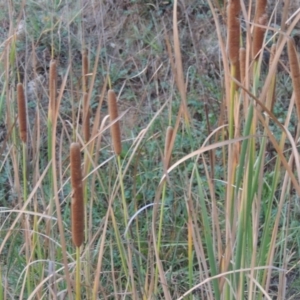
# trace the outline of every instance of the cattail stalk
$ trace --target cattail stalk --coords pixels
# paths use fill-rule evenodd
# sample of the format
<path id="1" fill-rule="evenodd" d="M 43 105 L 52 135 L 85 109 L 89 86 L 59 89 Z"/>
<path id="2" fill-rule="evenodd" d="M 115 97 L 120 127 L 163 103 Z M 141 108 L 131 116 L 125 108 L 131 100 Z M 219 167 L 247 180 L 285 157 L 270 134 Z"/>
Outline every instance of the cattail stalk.
<path id="1" fill-rule="evenodd" d="M 72 237 L 73 243 L 76 247 L 80 247 L 84 240 L 84 205 L 83 190 L 81 168 L 81 160 L 80 147 L 79 143 L 72 143 L 70 147 L 70 158 L 71 174 L 72 196 L 71 213 L 72 211 Z"/>
<path id="2" fill-rule="evenodd" d="M 23 143 L 26 143 L 27 139 L 27 120 L 26 103 L 23 85 L 22 83 L 18 83 L 17 86 L 17 95 L 18 107 L 19 127 L 20 137 Z"/>
<path id="3" fill-rule="evenodd" d="M 118 156 L 121 154 L 122 149 L 121 138 L 119 121 L 114 121 L 119 118 L 118 117 L 118 112 L 117 101 L 115 93 L 111 88 L 108 92 L 108 105 L 110 118 L 110 122 L 113 123 L 110 128 L 111 128 L 111 135 L 115 154 Z"/>
<path id="4" fill-rule="evenodd" d="M 27 161 L 26 159 L 27 155 L 26 151 L 27 131 L 27 122 L 26 103 L 23 85 L 22 83 L 17 83 L 17 95 L 18 109 L 19 127 L 19 131 L 20 137 L 22 141 L 22 162 L 23 184 L 23 199 L 27 199 L 28 195 L 27 190 Z M 30 253 L 32 252 L 30 248 L 31 243 L 30 242 L 30 237 L 25 233 L 30 231 L 30 228 L 28 219 L 25 214 L 24 217 L 25 239 L 26 242 L 25 245 L 26 256 L 26 260 L 29 268 L 30 268 Z M 29 294 L 32 290 L 31 283 L 29 277 L 26 281 L 28 292 Z M 30 272 L 31 268 L 27 271 Z"/>
<path id="5" fill-rule="evenodd" d="M 275 102 L 276 96 L 275 98 L 276 80 L 276 72 L 275 72 L 272 79 L 271 84 L 271 100 L 268 102 L 272 102 L 270 103 L 271 104 L 267 103 L 267 108 L 269 108 L 272 113 Z M 273 63 L 276 52 L 276 44 L 273 44 L 271 48 L 270 55 L 269 63 L 269 67 L 270 69 Z"/>
<path id="6" fill-rule="evenodd" d="M 242 48 L 239 49 L 239 59 L 240 65 L 239 63 L 240 71 L 240 79 L 241 83 L 244 83 L 246 75 L 246 49 L 242 47 Z"/>
<path id="7" fill-rule="evenodd" d="M 291 74 L 293 87 L 294 91 L 296 108 L 297 112 L 298 119 L 298 123 L 300 123 L 300 73 L 298 55 L 295 46 L 294 40 L 291 37 L 288 41 L 288 54 L 290 65 Z"/>
<path id="8" fill-rule="evenodd" d="M 48 111 L 47 130 L 48 138 L 47 136 L 48 155 L 48 159 L 50 162 L 53 158 L 52 147 L 53 137 L 52 139 L 53 131 L 53 125 L 56 108 L 56 104 L 57 82 L 57 70 L 56 61 L 52 59 L 49 66 L 49 100 Z M 52 165 L 51 165 L 48 172 L 50 189 L 49 199 L 53 199 L 54 192 L 53 177 L 52 178 L 53 172 Z M 51 221 L 49 218 L 46 225 L 46 231 L 50 236 L 51 226 Z M 50 216 L 52 213 L 54 202 L 53 200 L 50 200 L 49 208 L 48 212 Z"/>
<path id="9" fill-rule="evenodd" d="M 228 38 L 227 43 L 228 49 L 228 53 L 231 65 L 231 78 L 240 79 L 236 76 L 239 75 L 239 59 L 240 37 L 240 23 L 239 16 L 241 8 L 240 4 L 240 0 L 231 0 L 227 7 L 227 22 Z M 229 138 L 233 138 L 234 134 L 234 112 L 236 105 L 235 94 L 237 87 L 235 81 L 231 80 L 230 92 L 230 96 L 227 103 L 228 107 L 229 131 Z"/>
<path id="10" fill-rule="evenodd" d="M 87 76 L 89 67 L 88 60 L 88 54 L 86 50 L 85 49 L 82 53 L 82 78 L 83 92 L 87 92 L 87 87 L 88 83 Z"/>
<path id="11" fill-rule="evenodd" d="M 83 134 L 85 142 L 88 142 L 90 138 L 90 115 L 89 102 L 89 98 L 87 93 L 84 93 L 83 102 Z"/>

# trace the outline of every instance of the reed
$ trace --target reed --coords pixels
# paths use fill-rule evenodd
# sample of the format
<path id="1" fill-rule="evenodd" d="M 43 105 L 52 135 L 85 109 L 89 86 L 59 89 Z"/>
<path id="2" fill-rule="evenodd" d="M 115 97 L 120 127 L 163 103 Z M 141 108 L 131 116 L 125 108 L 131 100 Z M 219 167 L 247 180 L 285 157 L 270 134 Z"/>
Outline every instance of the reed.
<path id="1" fill-rule="evenodd" d="M 120 127 L 118 119 L 118 112 L 117 99 L 115 93 L 111 88 L 108 92 L 108 104 L 111 126 L 110 128 L 114 151 L 117 156 L 121 155 L 122 147 L 121 138 Z"/>
<path id="2" fill-rule="evenodd" d="M 20 137 L 23 143 L 26 143 L 27 139 L 27 119 L 26 102 L 23 85 L 22 83 L 18 83 L 17 86 L 17 95 L 18 109 L 19 127 Z"/>
<path id="3" fill-rule="evenodd" d="M 53 133 L 55 129 L 56 107 L 57 82 L 57 69 L 56 60 L 52 59 L 49 64 L 49 96 L 47 124 L 47 149 L 48 161 L 52 161 L 54 156 L 53 149 Z M 54 200 L 53 198 L 55 194 L 54 188 L 53 167 L 51 164 L 48 172 L 49 190 L 49 197 L 50 201 L 47 211 L 48 215 L 52 215 L 54 204 Z M 46 235 L 51 236 L 52 221 L 49 218 L 46 222 Z M 50 251 L 50 257 L 52 254 Z"/>
<path id="4" fill-rule="evenodd" d="M 271 88 L 269 93 L 268 94 L 266 103 L 266 107 L 272 112 L 273 112 L 273 110 L 276 98 L 276 92 L 275 94 L 276 86 L 276 72 L 274 72 L 271 83 Z M 270 69 L 273 63 L 276 52 L 276 44 L 273 44 L 271 47 L 269 63 L 269 67 Z"/>
<path id="5" fill-rule="evenodd" d="M 90 139 L 90 115 L 89 98 L 88 93 L 84 93 L 83 100 L 83 135 L 85 142 L 88 142 Z"/>
<path id="6" fill-rule="evenodd" d="M 87 50 L 84 50 L 82 53 L 82 82 L 83 88 L 82 86 L 83 92 L 87 92 L 88 88 L 88 79 L 87 75 L 89 71 L 88 53 Z"/>

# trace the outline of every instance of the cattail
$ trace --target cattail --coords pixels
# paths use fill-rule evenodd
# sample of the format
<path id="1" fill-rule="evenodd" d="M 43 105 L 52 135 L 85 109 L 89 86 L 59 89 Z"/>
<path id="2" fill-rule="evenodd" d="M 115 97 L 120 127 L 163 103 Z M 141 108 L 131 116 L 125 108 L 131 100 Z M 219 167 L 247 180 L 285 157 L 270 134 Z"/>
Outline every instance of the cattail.
<path id="1" fill-rule="evenodd" d="M 266 14 L 264 14 L 258 18 L 257 23 L 259 26 L 255 26 L 254 28 L 253 35 L 253 39 L 252 54 L 254 59 L 258 59 L 258 54 L 260 51 L 262 47 L 266 28 L 260 27 L 260 26 L 266 26 L 268 21 L 268 15 Z"/>
<path id="2" fill-rule="evenodd" d="M 228 42 L 227 40 L 229 58 L 232 65 L 237 67 L 238 65 L 239 58 L 240 38 L 240 24 L 239 15 L 241 8 L 240 4 L 240 0 L 231 0 L 228 5 L 227 8 L 227 18 L 228 38 Z"/>
<path id="3" fill-rule="evenodd" d="M 257 59 L 257 55 L 260 50 L 261 50 L 263 42 L 264 37 L 265 29 L 254 25 L 253 33 L 253 37 L 252 54 L 254 59 Z M 267 0 L 257 0 L 256 3 L 254 20 L 254 24 L 264 25 L 264 27 L 267 23 L 267 15 L 265 14 L 266 10 Z"/>
<path id="4" fill-rule="evenodd" d="M 17 95 L 18 107 L 19 127 L 20 137 L 23 143 L 26 143 L 27 139 L 27 121 L 26 102 L 24 92 L 23 84 L 22 83 L 18 83 L 17 86 Z"/>
<path id="5" fill-rule="evenodd" d="M 72 143 L 70 147 L 70 158 L 71 174 L 72 196 L 71 210 L 72 216 L 71 214 L 72 230 L 72 237 L 73 243 L 76 247 L 80 247 L 84 240 L 84 209 L 83 188 L 82 184 L 81 163 L 81 158 L 80 147 L 79 143 Z"/>
<path id="6" fill-rule="evenodd" d="M 88 82 L 87 78 L 88 70 L 88 54 L 86 50 L 85 49 L 82 53 L 82 75 L 83 91 L 86 92 L 87 92 L 87 86 Z"/>
<path id="7" fill-rule="evenodd" d="M 240 74 L 240 82 L 243 83 L 245 79 L 246 73 L 246 49 L 242 47 L 241 49 L 240 47 L 239 54 L 239 58 Z"/>
<path id="8" fill-rule="evenodd" d="M 300 68 L 297 53 L 294 41 L 291 37 L 288 41 L 288 55 L 290 64 L 291 74 L 294 92 L 295 97 L 295 101 L 297 112 L 298 118 L 298 122 L 300 122 Z"/>
<path id="9" fill-rule="evenodd" d="M 255 13 L 254 22 L 257 22 L 261 16 L 265 14 L 267 4 L 267 0 L 257 0 L 256 2 Z"/>
<path id="10" fill-rule="evenodd" d="M 116 96 L 114 91 L 110 89 L 108 92 L 108 105 L 110 118 L 110 122 L 113 123 L 110 128 L 111 128 L 111 135 L 113 143 L 114 151 L 116 155 L 120 155 L 120 154 L 122 150 L 121 138 L 119 121 L 115 121 L 118 117 L 118 112 L 117 101 Z"/>
<path id="11" fill-rule="evenodd" d="M 57 68 L 56 61 L 52 59 L 50 62 L 49 75 L 49 119 L 51 120 L 54 113 L 55 113 L 56 109 L 56 102 L 57 84 Z"/>
<path id="12" fill-rule="evenodd" d="M 88 142 L 90 138 L 90 117 L 89 102 L 89 98 L 87 93 L 84 93 L 83 104 L 83 133 L 85 142 Z"/>
<path id="13" fill-rule="evenodd" d="M 164 154 L 165 164 L 166 169 L 169 168 L 170 162 L 170 158 L 171 156 L 168 157 L 168 153 L 170 149 L 172 137 L 173 135 L 173 128 L 170 126 L 167 127 L 165 142 Z"/>

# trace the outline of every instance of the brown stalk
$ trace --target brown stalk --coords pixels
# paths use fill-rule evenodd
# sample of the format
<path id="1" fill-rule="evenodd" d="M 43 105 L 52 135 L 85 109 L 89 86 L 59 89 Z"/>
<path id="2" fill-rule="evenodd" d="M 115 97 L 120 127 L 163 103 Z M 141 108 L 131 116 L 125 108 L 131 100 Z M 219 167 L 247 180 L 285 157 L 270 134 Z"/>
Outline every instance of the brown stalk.
<path id="1" fill-rule="evenodd" d="M 90 138 L 90 117 L 89 102 L 89 98 L 87 93 L 84 93 L 83 104 L 83 133 L 85 142 L 88 142 Z"/>
<path id="2" fill-rule="evenodd" d="M 115 93 L 111 88 L 108 92 L 108 105 L 110 118 L 110 122 L 113 123 L 113 122 L 115 123 L 111 125 L 111 134 L 113 145 L 114 151 L 116 155 L 120 155 L 122 150 L 121 138 L 119 121 L 114 121 L 119 118 L 118 117 L 118 112 L 117 101 Z"/>
<path id="3" fill-rule="evenodd" d="M 84 50 L 82 54 L 82 78 L 83 88 L 83 92 L 87 92 L 87 88 L 88 80 L 87 82 L 88 66 L 88 54 L 86 50 Z"/>
<path id="4" fill-rule="evenodd" d="M 164 153 L 165 165 L 166 169 L 168 169 L 170 164 L 170 154 L 171 154 L 169 150 L 171 143 L 173 132 L 173 128 L 170 126 L 167 127 L 165 143 Z"/>
<path id="5" fill-rule="evenodd" d="M 49 73 L 49 119 L 52 120 L 52 116 L 55 114 L 56 108 L 56 102 L 57 84 L 57 68 L 56 61 L 52 59 L 50 62 Z"/>
<path id="6" fill-rule="evenodd" d="M 27 121 L 26 102 L 24 92 L 23 84 L 22 83 L 18 83 L 17 86 L 17 95 L 18 107 L 19 127 L 20 137 L 23 143 L 26 143 L 27 139 Z"/>
<path id="7" fill-rule="evenodd" d="M 294 92 L 295 97 L 295 101 L 298 119 L 298 123 L 300 120 L 300 74 L 299 63 L 294 41 L 291 37 L 288 41 L 288 55 L 290 64 L 291 74 Z"/>
<path id="8" fill-rule="evenodd" d="M 72 143 L 70 147 L 70 158 L 71 174 L 72 196 L 71 211 L 72 215 L 72 237 L 73 243 L 76 247 L 80 247 L 84 240 L 84 205 L 83 190 L 81 168 L 81 158 L 80 147 L 79 143 Z"/>
<path id="9" fill-rule="evenodd" d="M 275 79 L 276 75 L 276 71 L 274 74 L 274 79 L 272 80 L 273 84 L 272 98 L 270 108 L 268 105 L 267 108 L 269 108 L 272 113 L 275 102 L 276 96 L 275 98 L 276 81 Z M 270 55 L 269 63 L 269 67 L 270 69 L 273 63 L 274 59 L 274 58 L 276 51 L 276 44 L 273 44 L 271 48 Z"/>
<path id="10" fill-rule="evenodd" d="M 228 42 L 227 40 L 229 58 L 232 65 L 238 67 L 239 58 L 240 38 L 240 24 L 239 15 L 241 8 L 240 4 L 240 0 L 231 0 L 228 5 L 227 8 L 227 18 L 228 38 Z"/>

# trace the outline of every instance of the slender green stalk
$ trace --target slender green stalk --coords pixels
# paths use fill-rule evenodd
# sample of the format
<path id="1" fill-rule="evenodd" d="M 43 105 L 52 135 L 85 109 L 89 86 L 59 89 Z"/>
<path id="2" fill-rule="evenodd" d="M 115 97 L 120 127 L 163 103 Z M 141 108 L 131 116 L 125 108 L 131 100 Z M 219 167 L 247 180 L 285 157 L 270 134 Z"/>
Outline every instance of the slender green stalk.
<path id="1" fill-rule="evenodd" d="M 81 300 L 81 273 L 80 275 L 81 267 L 80 251 L 80 247 L 76 247 L 76 280 L 75 284 L 76 288 L 76 300 Z"/>

